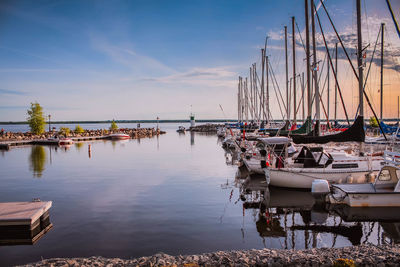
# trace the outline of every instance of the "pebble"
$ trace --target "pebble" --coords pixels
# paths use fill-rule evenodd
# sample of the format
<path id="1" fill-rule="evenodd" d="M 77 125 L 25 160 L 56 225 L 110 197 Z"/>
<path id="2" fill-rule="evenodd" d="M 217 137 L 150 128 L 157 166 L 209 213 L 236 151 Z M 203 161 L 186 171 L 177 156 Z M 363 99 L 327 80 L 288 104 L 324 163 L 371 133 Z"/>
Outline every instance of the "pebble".
<path id="1" fill-rule="evenodd" d="M 46 259 L 42 261 L 25 265 L 29 267 L 50 266 L 145 266 L 187 266 L 185 267 L 210 266 L 333 266 L 339 258 L 352 260 L 356 265 L 383 266 L 400 266 L 400 244 L 394 245 L 384 245 L 376 246 L 371 244 L 351 247 L 337 248 L 326 248 L 302 250 L 265 249 L 259 250 L 237 251 L 221 251 L 197 255 L 173 256 L 163 253 L 158 253 L 149 257 L 142 257 L 135 259 L 127 259 L 95 257 L 66 259 L 59 258 L 53 259 Z"/>

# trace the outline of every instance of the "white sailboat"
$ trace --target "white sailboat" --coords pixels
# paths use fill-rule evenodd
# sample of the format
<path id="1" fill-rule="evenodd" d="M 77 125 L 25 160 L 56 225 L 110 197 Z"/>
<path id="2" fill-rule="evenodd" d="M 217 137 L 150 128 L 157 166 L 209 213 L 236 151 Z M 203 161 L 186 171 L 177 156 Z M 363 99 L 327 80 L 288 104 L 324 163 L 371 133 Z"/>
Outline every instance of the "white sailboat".
<path id="1" fill-rule="evenodd" d="M 335 152 L 329 153 L 325 151 L 320 147 L 311 148 L 304 146 L 299 154 L 293 159 L 289 158 L 285 159 L 279 158 L 272 159 L 274 160 L 268 169 L 268 174 L 270 181 L 270 185 L 281 187 L 305 189 L 311 189 L 313 181 L 317 179 L 323 179 L 331 183 L 360 183 L 374 180 L 380 169 L 383 158 L 380 156 L 356 156 L 348 154 L 345 152 Z"/>

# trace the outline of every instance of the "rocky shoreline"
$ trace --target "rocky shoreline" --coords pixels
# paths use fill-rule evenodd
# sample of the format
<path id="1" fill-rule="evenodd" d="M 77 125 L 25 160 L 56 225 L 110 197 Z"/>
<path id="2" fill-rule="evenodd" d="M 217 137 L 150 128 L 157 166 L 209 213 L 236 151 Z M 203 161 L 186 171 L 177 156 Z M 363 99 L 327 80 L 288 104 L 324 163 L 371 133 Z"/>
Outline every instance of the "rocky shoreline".
<path id="1" fill-rule="evenodd" d="M 400 245 L 383 245 L 377 246 L 369 244 L 352 247 L 336 248 L 324 248 L 301 250 L 268 249 L 240 251 L 222 251 L 197 255 L 175 256 L 171 256 L 163 253 L 159 253 L 149 257 L 143 257 L 132 259 L 107 258 L 101 257 L 77 258 L 60 258 L 48 259 L 38 262 L 25 265 L 23 266 L 120 266 L 184 266 L 188 267 L 201 266 L 400 266 Z"/>
<path id="2" fill-rule="evenodd" d="M 113 131 L 104 129 L 92 130 L 86 130 L 82 133 L 76 133 L 72 131 L 68 134 L 68 138 L 81 137 L 86 137 L 103 136 L 114 133 L 124 133 L 130 135 L 132 139 L 137 139 L 141 138 L 152 137 L 161 134 L 165 134 L 165 132 L 158 129 L 150 128 L 123 128 Z M 13 141 L 45 140 L 52 137 L 56 135 L 61 135 L 60 133 L 53 131 L 45 132 L 40 135 L 35 135 L 29 132 L 6 132 L 0 133 L 0 142 Z"/>
<path id="3" fill-rule="evenodd" d="M 189 130 L 193 132 L 201 132 L 216 133 L 220 127 L 224 127 L 224 124 L 204 124 L 196 126 L 190 128 Z"/>

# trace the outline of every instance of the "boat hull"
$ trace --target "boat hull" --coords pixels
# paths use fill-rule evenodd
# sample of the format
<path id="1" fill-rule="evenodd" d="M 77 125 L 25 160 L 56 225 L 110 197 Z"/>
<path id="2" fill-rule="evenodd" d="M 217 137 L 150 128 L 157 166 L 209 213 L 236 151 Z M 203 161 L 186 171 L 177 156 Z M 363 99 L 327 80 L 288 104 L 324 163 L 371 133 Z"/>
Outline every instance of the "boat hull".
<path id="1" fill-rule="evenodd" d="M 365 182 L 372 177 L 376 176 L 378 174 L 378 170 L 368 171 L 340 171 L 326 170 L 322 169 L 318 171 L 311 171 L 306 169 L 296 168 L 284 168 L 280 169 L 269 169 L 270 175 L 270 185 L 280 187 L 292 188 L 307 189 L 311 189 L 313 180 L 320 179 L 327 180 L 330 184 L 341 183 L 361 183 Z"/>
<path id="2" fill-rule="evenodd" d="M 367 193 L 348 193 L 341 203 L 346 204 L 351 207 L 400 207 L 400 193 L 375 193 L 371 194 Z M 335 199 L 332 198 L 332 196 L 329 196 L 330 203 L 335 203 Z"/>
<path id="3" fill-rule="evenodd" d="M 112 139 L 110 140 L 125 140 L 130 139 L 130 136 L 126 134 L 115 134 L 108 136 Z"/>

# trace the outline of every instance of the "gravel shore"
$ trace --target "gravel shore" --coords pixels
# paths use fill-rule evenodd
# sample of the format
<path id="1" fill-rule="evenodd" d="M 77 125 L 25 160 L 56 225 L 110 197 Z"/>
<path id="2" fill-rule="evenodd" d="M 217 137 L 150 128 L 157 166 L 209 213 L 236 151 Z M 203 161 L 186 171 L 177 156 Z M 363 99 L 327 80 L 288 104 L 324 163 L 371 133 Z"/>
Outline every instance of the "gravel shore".
<path id="1" fill-rule="evenodd" d="M 389 246 L 389 245 L 378 246 L 372 245 L 359 245 L 361 246 L 338 248 L 325 248 L 302 250 L 280 250 L 270 249 L 239 251 L 231 251 L 227 252 L 223 251 L 212 253 L 208 253 L 197 255 L 171 256 L 163 253 L 159 253 L 149 257 L 144 257 L 132 259 L 106 258 L 102 257 L 76 258 L 67 259 L 61 258 L 49 259 L 38 262 L 25 265 L 26 266 L 184 266 L 188 267 L 201 266 L 400 266 L 400 245 Z"/>

